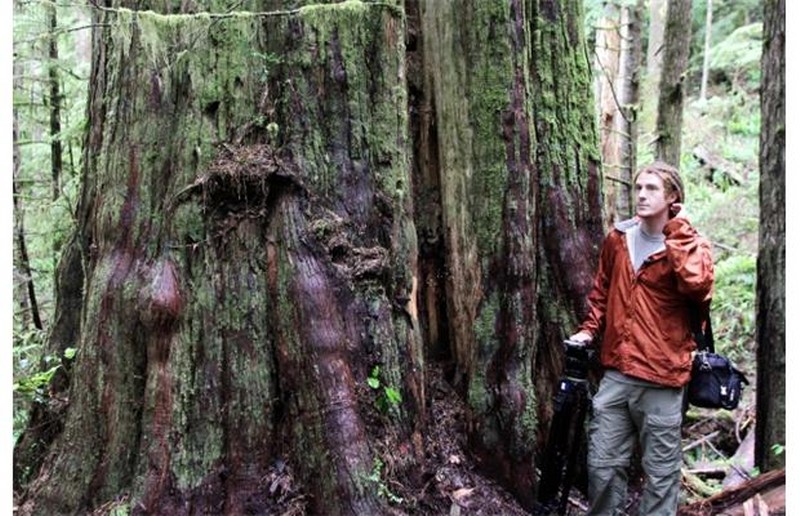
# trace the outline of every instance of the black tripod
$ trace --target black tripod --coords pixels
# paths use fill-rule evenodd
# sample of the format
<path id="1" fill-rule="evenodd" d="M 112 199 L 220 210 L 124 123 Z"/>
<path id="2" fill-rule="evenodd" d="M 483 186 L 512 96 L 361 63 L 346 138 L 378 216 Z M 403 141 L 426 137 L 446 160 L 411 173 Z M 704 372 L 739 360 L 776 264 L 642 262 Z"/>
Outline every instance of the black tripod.
<path id="1" fill-rule="evenodd" d="M 565 340 L 565 367 L 564 374 L 559 380 L 558 387 L 554 397 L 554 411 L 542 464 L 536 508 L 534 513 L 538 515 L 565 514 L 570 490 L 573 485 L 578 456 L 584 437 L 584 423 L 588 407 L 588 371 L 590 351 L 584 344 Z"/>

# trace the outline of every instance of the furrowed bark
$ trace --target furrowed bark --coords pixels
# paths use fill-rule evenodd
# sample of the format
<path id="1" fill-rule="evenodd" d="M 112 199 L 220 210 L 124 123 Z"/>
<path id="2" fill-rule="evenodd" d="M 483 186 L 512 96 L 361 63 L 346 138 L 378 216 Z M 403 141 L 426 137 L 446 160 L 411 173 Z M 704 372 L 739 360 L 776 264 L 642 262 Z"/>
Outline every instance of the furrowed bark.
<path id="1" fill-rule="evenodd" d="M 755 461 L 762 472 L 785 467 L 786 460 L 784 448 L 786 441 L 786 275 L 786 211 L 786 178 L 785 155 L 786 133 L 785 100 L 785 0 L 771 0 L 765 4 L 764 41 L 761 64 L 762 81 L 761 104 L 762 127 L 760 141 L 760 198 L 761 214 L 759 226 L 759 246 L 757 284 L 757 309 L 756 322 L 758 371 L 756 401 L 757 412 Z"/>
<path id="2" fill-rule="evenodd" d="M 484 471 L 496 477 L 530 508 L 536 496 L 535 454 L 546 434 L 551 388 L 560 370 L 563 339 L 582 316 L 602 233 L 601 177 L 590 94 L 590 73 L 578 2 L 410 0 L 406 3 L 346 1 L 338 4 L 247 2 L 230 13 L 227 1 L 206 14 L 191 2 L 135 3 L 127 2 L 98 10 L 78 244 L 85 273 L 73 387 L 65 427 L 24 501 L 22 513 L 81 512 L 120 502 L 133 513 L 280 513 L 281 495 L 294 496 L 308 513 L 357 514 L 391 512 L 381 470 L 389 461 L 393 477 L 421 487 L 422 435 L 426 425 L 425 355 L 451 361 L 450 377 L 468 404 L 469 445 Z"/>
<path id="3" fill-rule="evenodd" d="M 531 18 L 537 22 L 533 25 L 532 63 L 533 77 L 535 123 L 539 146 L 535 156 L 540 183 L 538 220 L 539 244 L 538 298 L 540 335 L 536 352 L 536 386 L 542 400 L 552 400 L 552 391 L 563 363 L 563 339 L 569 336 L 586 313 L 586 296 L 590 290 L 604 231 L 602 216 L 602 178 L 592 106 L 590 66 L 582 30 L 583 13 L 579 3 L 568 3 L 561 7 L 550 2 L 539 2 Z M 549 421 L 552 404 L 541 403 L 539 416 L 542 421 Z M 543 433 L 547 427 L 543 425 L 538 430 Z"/>
<path id="4" fill-rule="evenodd" d="M 547 407 L 552 383 L 560 368 L 561 339 L 583 311 L 583 300 L 591 281 L 591 270 L 602 234 L 600 181 L 591 109 L 589 65 L 575 4 L 563 9 L 549 2 L 429 2 L 420 2 L 424 42 L 425 96 L 436 113 L 424 149 L 436 149 L 442 207 L 450 347 L 456 369 L 455 380 L 465 394 L 470 408 L 470 444 L 489 472 L 501 480 L 526 506 L 532 506 L 535 492 L 534 451 L 543 438 L 540 420 L 548 418 Z"/>
<path id="5" fill-rule="evenodd" d="M 83 322 L 75 373 L 83 382 L 73 390 L 67 424 L 26 500 L 24 512 L 43 513 L 87 510 L 127 493 L 133 513 L 262 512 L 270 508 L 268 474 L 284 464 L 290 467 L 309 495 L 309 510 L 337 514 L 382 512 L 387 504 L 374 481 L 376 459 L 396 447 L 408 447 L 424 413 L 423 362 L 415 308 L 416 240 L 411 210 L 404 67 L 404 19 L 399 9 L 388 4 L 349 3 L 281 11 L 280 15 L 192 16 L 115 9 L 104 11 L 97 37 L 90 107 L 92 121 L 87 146 L 95 151 L 87 163 L 85 197 L 90 208 L 81 229 L 88 238 Z M 366 381 L 374 366 L 380 366 L 380 381 L 402 393 L 402 401 L 382 412 Z M 394 468 L 412 473 L 416 455 L 411 452 Z"/>

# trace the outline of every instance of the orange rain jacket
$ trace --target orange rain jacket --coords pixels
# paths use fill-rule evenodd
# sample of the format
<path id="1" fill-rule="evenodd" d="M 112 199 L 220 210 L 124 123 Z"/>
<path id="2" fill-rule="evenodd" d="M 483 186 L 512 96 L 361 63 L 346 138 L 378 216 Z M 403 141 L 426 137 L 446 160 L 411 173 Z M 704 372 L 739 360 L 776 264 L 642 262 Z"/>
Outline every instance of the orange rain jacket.
<path id="1" fill-rule="evenodd" d="M 690 324 L 690 313 L 692 302 L 702 305 L 710 303 L 713 286 L 713 258 L 709 242 L 700 236 L 686 218 L 675 218 L 668 221 L 663 230 L 665 237 L 665 249 L 648 257 L 635 274 L 633 269 L 626 240 L 625 230 L 636 224 L 636 219 L 620 222 L 605 238 L 593 287 L 588 297 L 589 312 L 580 329 L 595 337 L 602 331 L 603 337 L 600 349 L 600 359 L 603 367 L 616 369 L 627 375 L 665 386 L 680 387 L 689 382 L 691 366 L 691 354 L 695 347 Z"/>

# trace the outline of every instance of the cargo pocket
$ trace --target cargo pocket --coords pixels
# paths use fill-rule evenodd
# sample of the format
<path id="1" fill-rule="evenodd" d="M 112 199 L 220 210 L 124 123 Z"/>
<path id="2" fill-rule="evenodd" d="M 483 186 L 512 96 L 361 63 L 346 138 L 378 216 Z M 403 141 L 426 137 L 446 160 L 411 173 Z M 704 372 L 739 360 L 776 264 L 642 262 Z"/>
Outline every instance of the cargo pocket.
<path id="1" fill-rule="evenodd" d="M 643 435 L 643 466 L 648 473 L 656 475 L 670 474 L 680 469 L 681 461 L 681 436 L 680 427 L 682 419 L 681 413 L 666 415 L 650 415 L 646 416 Z"/>

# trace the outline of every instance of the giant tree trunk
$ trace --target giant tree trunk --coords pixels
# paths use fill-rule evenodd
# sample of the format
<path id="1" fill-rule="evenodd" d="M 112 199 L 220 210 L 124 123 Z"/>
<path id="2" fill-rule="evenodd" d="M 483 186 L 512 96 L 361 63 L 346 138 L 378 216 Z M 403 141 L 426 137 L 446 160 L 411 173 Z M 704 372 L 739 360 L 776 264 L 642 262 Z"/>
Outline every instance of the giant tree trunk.
<path id="1" fill-rule="evenodd" d="M 385 447 L 406 447 L 424 412 L 422 356 L 413 300 L 416 247 L 410 209 L 402 14 L 397 6 L 352 3 L 310 7 L 278 15 L 188 16 L 114 10 L 101 13 L 95 45 L 85 186 L 87 273 L 75 376 L 66 427 L 32 489 L 28 507 L 46 513 L 83 510 L 128 493 L 134 513 L 267 512 L 270 469 L 288 463 L 311 496 L 308 509 L 320 513 L 376 513 L 385 504 L 370 476 Z M 403 401 L 382 414 L 366 381 L 375 366 L 380 366 L 380 382 L 402 393 Z M 412 467 L 417 457 L 409 452 L 402 467 Z M 384 425 L 366 425 L 368 418 L 384 421 Z"/>
<path id="2" fill-rule="evenodd" d="M 762 61 L 760 164 L 760 212 L 757 286 L 757 413 L 755 459 L 757 467 L 764 471 L 785 467 L 785 454 L 772 451 L 773 445 L 786 446 L 785 421 L 786 397 L 785 366 L 785 281 L 786 277 L 785 244 L 786 233 L 785 220 L 785 157 L 786 129 L 785 105 L 785 0 L 771 0 L 765 3 L 764 38 Z"/>
<path id="3" fill-rule="evenodd" d="M 561 340 L 582 315 L 602 235 L 601 188 L 580 2 L 453 0 L 408 1 L 406 5 L 351 1 L 282 10 L 281 2 L 251 2 L 236 13 L 194 14 L 156 2 L 121 2 L 161 13 L 101 9 L 97 21 L 80 225 L 73 243 L 85 271 L 80 325 L 71 329 L 78 348 L 65 427 L 28 492 L 23 513 L 84 511 L 123 498 L 134 513 L 263 513 L 276 509 L 267 480 L 289 468 L 303 493 L 310 513 L 372 514 L 390 511 L 379 474 L 392 450 L 393 477 L 422 488 L 420 436 L 426 423 L 425 355 L 451 360 L 451 376 L 469 405 L 469 442 L 485 470 L 502 481 L 525 505 L 532 505 L 536 484 L 534 455 L 549 416 L 550 390 L 560 365 Z"/>
<path id="4" fill-rule="evenodd" d="M 681 136 L 686 85 L 684 84 L 688 63 L 691 34 L 691 0 L 668 0 L 667 15 L 664 39 L 664 54 L 658 94 L 658 110 L 656 122 L 656 145 L 655 154 L 658 159 L 680 168 Z"/>
<path id="5" fill-rule="evenodd" d="M 430 163 L 438 165 L 446 274 L 447 316 L 455 380 L 465 394 L 470 410 L 470 444 L 489 472 L 505 483 L 525 505 L 531 506 L 535 492 L 534 454 L 538 436 L 549 417 L 550 389 L 559 364 L 561 341 L 582 314 L 602 233 L 600 177 L 592 111 L 589 64 L 581 28 L 582 16 L 579 2 L 465 1 L 420 3 L 424 39 L 425 97 L 435 114 L 424 134 L 436 142 L 423 141 L 421 148 L 437 151 Z"/>

